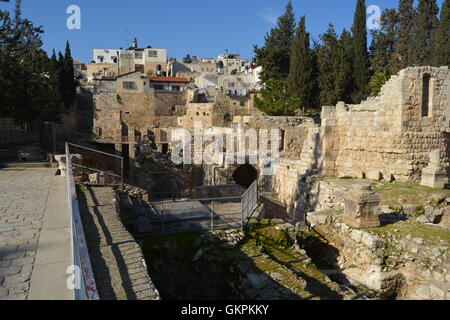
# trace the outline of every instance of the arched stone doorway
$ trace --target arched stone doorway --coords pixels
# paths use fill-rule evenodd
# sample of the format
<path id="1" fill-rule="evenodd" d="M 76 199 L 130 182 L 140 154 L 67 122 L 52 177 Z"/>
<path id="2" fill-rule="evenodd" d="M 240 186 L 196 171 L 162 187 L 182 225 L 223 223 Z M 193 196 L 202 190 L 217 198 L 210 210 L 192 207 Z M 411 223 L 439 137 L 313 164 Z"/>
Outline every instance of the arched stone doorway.
<path id="1" fill-rule="evenodd" d="M 233 178 L 236 183 L 237 184 L 242 186 L 246 188 L 249 188 L 253 183 L 255 181 L 258 179 L 258 171 L 251 165 L 246 164 L 239 167 L 235 170 L 233 174 Z"/>

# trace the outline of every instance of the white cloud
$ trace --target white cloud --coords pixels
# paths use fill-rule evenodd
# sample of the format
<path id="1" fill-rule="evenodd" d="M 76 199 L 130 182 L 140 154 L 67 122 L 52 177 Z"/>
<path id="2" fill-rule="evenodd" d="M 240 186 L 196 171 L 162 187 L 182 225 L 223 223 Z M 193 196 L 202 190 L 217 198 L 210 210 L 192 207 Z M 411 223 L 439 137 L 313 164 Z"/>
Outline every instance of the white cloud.
<path id="1" fill-rule="evenodd" d="M 259 13 L 258 14 L 261 19 L 270 24 L 276 24 L 278 19 L 278 16 L 274 12 L 273 10 L 269 8 L 265 8 L 264 10 Z"/>

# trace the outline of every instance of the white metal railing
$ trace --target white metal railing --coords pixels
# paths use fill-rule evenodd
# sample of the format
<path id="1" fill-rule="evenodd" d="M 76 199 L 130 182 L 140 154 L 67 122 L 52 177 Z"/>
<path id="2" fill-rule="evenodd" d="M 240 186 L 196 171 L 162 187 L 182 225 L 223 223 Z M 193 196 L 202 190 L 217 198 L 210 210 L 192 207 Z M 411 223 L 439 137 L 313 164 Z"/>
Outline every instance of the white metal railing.
<path id="1" fill-rule="evenodd" d="M 167 205 L 198 202 L 204 205 L 209 204 L 210 215 L 209 218 L 211 222 L 210 230 L 222 229 L 214 223 L 217 216 L 233 216 L 237 215 L 240 219 L 239 224 L 241 228 L 244 228 L 248 220 L 255 211 L 258 201 L 258 183 L 256 180 L 245 193 L 241 196 L 198 199 L 192 199 L 173 201 L 167 201 L 151 202 L 150 205 L 155 213 L 158 215 L 157 220 L 150 221 L 154 223 L 158 221 L 161 225 L 161 233 L 165 234 L 165 224 L 169 222 L 167 219 L 166 206 Z M 240 202 L 240 208 L 235 212 L 231 212 L 223 213 L 216 211 L 215 205 L 218 203 L 232 202 L 237 200 Z M 191 219 L 198 219 L 197 217 Z M 184 220 L 191 220 L 188 218 Z"/>
<path id="2" fill-rule="evenodd" d="M 68 201 L 69 212 L 71 217 L 72 259 L 75 275 L 75 279 L 74 300 L 99 300 L 99 296 L 97 290 L 90 259 L 81 219 L 75 185 L 73 177 L 73 173 L 71 157 L 68 142 L 65 146 L 66 152 L 66 174 Z"/>
<path id="3" fill-rule="evenodd" d="M 258 202 L 258 181 L 256 180 L 247 190 L 244 194 L 243 193 L 241 204 L 242 202 L 242 226 L 244 226 L 245 222 L 250 218 L 253 213 Z"/>

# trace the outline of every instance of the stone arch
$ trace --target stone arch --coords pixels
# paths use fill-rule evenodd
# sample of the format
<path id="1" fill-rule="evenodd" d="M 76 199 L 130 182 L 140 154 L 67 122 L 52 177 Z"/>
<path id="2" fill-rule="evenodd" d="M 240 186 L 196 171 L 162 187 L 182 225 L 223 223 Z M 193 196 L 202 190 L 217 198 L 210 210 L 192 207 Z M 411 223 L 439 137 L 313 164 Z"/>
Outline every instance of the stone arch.
<path id="1" fill-rule="evenodd" d="M 233 178 L 236 183 L 236 184 L 240 185 L 245 188 L 249 188 L 258 178 L 258 172 L 256 168 L 251 165 L 247 164 L 239 166 L 233 173 Z"/>

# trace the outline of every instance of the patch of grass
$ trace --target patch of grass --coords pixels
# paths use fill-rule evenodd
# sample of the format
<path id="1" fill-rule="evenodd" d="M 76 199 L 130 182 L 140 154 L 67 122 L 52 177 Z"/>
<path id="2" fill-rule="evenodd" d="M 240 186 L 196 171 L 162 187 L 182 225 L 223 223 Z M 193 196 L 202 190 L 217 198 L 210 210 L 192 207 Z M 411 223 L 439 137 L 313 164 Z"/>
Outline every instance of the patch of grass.
<path id="1" fill-rule="evenodd" d="M 255 226 L 249 231 L 248 235 L 251 237 L 261 241 L 278 247 L 285 248 L 290 245 L 290 241 L 287 234 L 281 230 L 277 230 L 275 226 L 261 224 Z"/>
<path id="2" fill-rule="evenodd" d="M 87 191 L 86 187 L 82 185 L 76 185 L 76 189 L 77 193 L 86 193 Z"/>
<path id="3" fill-rule="evenodd" d="M 435 245 L 443 245 L 450 246 L 450 231 L 436 226 L 426 225 L 418 222 L 412 221 L 403 221 L 398 223 L 376 228 L 368 228 L 364 230 L 369 231 L 381 236 L 391 234 L 395 234 L 403 238 L 409 235 L 416 238 L 422 238 L 430 244 Z M 445 241 L 445 243 L 441 243 L 441 239 Z M 398 229 L 398 232 L 393 231 Z"/>
<path id="4" fill-rule="evenodd" d="M 379 194 L 383 205 L 392 206 L 400 206 L 406 204 L 421 206 L 425 206 L 428 201 L 435 205 L 443 198 L 450 197 L 450 190 L 439 189 L 435 189 L 423 186 L 413 183 L 397 183 L 377 182 L 373 182 L 372 185 L 373 190 Z"/>
<path id="5" fill-rule="evenodd" d="M 158 248 L 162 248 L 165 243 L 168 242 L 172 243 L 177 246 L 186 257 L 193 257 L 198 250 L 195 246 L 195 242 L 203 234 L 198 232 L 194 232 L 192 233 L 181 233 L 169 235 L 149 236 L 150 237 L 141 238 L 142 246 L 144 249 L 144 251 L 151 250 Z"/>

